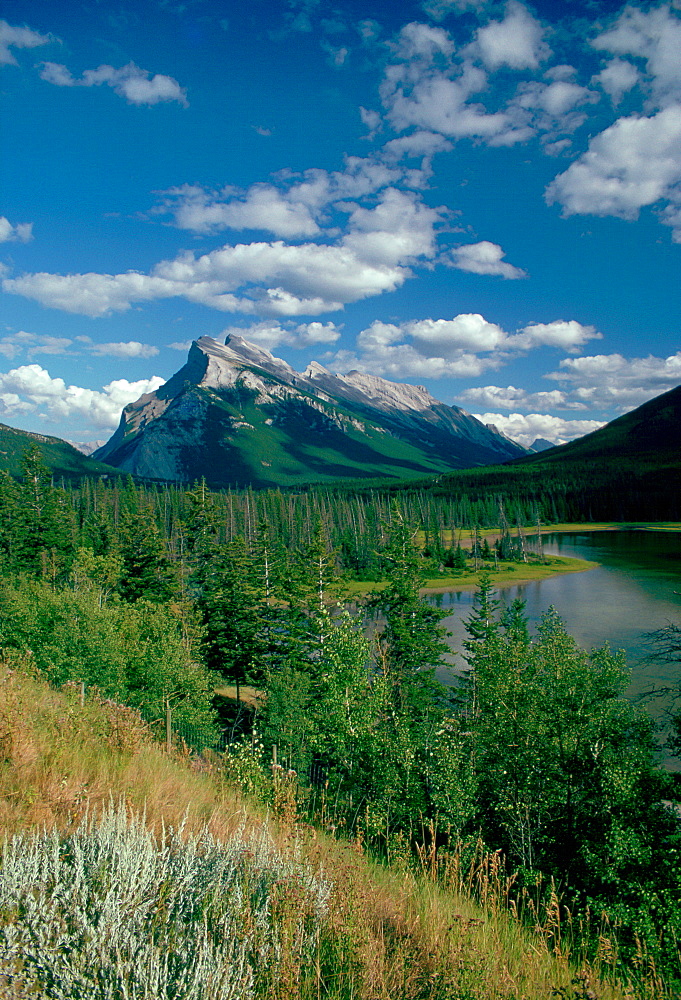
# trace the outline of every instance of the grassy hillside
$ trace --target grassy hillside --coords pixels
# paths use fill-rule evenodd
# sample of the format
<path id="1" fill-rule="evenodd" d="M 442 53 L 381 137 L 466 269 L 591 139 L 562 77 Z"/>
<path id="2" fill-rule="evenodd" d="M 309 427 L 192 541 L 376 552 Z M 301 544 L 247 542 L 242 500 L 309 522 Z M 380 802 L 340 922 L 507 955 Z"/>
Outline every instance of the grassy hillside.
<path id="1" fill-rule="evenodd" d="M 611 928 L 602 928 L 600 953 L 591 966 L 570 950 L 572 931 L 556 898 L 546 911 L 532 913 L 532 899 L 526 901 L 536 930 L 525 929 L 509 913 L 511 881 L 505 878 L 497 855 L 456 852 L 443 859 L 425 847 L 417 874 L 398 856 L 389 867 L 372 864 L 359 842 L 343 843 L 297 818 L 304 802 L 292 778 L 275 770 L 257 805 L 242 795 L 236 761 L 163 752 L 133 711 L 93 696 L 82 702 L 77 688 L 54 691 L 32 672 L 29 660 L 0 664 L 0 830 L 19 838 L 8 848 L 0 878 L 0 984 L 6 997 L 104 997 L 121 976 L 150 998 L 321 998 L 427 1000 L 546 1000 L 549 996 L 606 1000 L 665 996 L 652 973 L 642 989 L 626 991 L 608 981 L 617 946 Z M 178 958 L 185 950 L 197 979 L 192 993 Z M 27 933 L 31 947 L 18 948 Z M 125 965 L 130 948 L 136 957 Z"/>
<path id="2" fill-rule="evenodd" d="M 19 430 L 0 423 L 0 470 L 14 477 L 21 475 L 21 464 L 24 454 L 32 448 L 37 447 L 45 464 L 56 478 L 79 479 L 84 477 L 108 475 L 120 476 L 119 470 L 94 460 L 84 455 L 67 442 L 55 437 Z"/>

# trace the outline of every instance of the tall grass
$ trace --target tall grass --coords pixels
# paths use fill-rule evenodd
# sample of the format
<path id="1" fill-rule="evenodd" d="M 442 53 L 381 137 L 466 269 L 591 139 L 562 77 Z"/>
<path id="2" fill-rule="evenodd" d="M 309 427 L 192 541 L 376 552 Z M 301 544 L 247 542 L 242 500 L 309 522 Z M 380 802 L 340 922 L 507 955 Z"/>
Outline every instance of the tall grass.
<path id="1" fill-rule="evenodd" d="M 446 854 L 424 846 L 417 872 L 396 854 L 392 866 L 371 863 L 361 838 L 338 840 L 308 822 L 293 776 L 277 769 L 269 780 L 270 807 L 248 800 L 234 783 L 235 765 L 229 764 L 227 781 L 221 758 L 163 753 L 135 713 L 93 696 L 82 705 L 79 690 L 54 691 L 30 671 L 30 661 L 0 665 L 0 833 L 8 839 L 0 876 L 0 996 L 9 998 L 145 1000 L 250 997 L 260 1000 L 615 1000 L 667 1000 L 670 994 L 644 965 L 637 987 L 626 988 L 617 977 L 616 934 L 602 926 L 599 954 L 579 950 L 571 919 L 556 896 L 529 893 L 515 919 L 518 895 L 499 858 L 479 846 Z"/>

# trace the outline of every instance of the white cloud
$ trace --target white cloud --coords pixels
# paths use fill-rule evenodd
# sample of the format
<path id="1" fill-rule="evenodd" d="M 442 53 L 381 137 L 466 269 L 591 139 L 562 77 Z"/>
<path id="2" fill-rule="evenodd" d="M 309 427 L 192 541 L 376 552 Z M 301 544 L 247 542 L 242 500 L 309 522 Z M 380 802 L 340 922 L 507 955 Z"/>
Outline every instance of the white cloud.
<path id="1" fill-rule="evenodd" d="M 503 359 L 495 350 L 504 342 L 506 335 L 500 327 L 486 321 L 480 314 L 462 314 L 450 320 L 420 320 L 397 325 L 376 321 L 357 336 L 357 354 L 343 350 L 330 357 L 330 363 L 345 370 L 354 367 L 366 372 L 391 377 L 416 377 L 439 378 L 450 376 L 463 377 L 476 377 L 487 369 L 499 367 Z M 489 353 L 488 357 L 480 357 L 478 352 Z"/>
<path id="2" fill-rule="evenodd" d="M 173 211 L 177 227 L 197 233 L 211 233 L 226 229 L 263 229 L 285 238 L 318 235 L 320 229 L 308 205 L 299 200 L 288 198 L 274 186 L 267 184 L 255 184 L 240 198 L 226 200 L 221 196 L 194 185 L 186 185 L 165 193 L 165 207 Z"/>
<path id="3" fill-rule="evenodd" d="M 551 134 L 545 138 L 553 138 L 557 132 L 564 133 L 573 133 L 587 118 L 583 105 L 597 103 L 600 98 L 598 93 L 566 79 L 557 79 L 548 84 L 535 81 L 520 84 L 517 95 L 508 108 L 517 108 L 520 113 L 529 114 L 533 129 Z"/>
<path id="4" fill-rule="evenodd" d="M 547 376 L 563 384 L 563 388 L 569 389 L 570 399 L 585 404 L 591 409 L 628 410 L 641 404 L 651 398 L 675 387 L 681 383 L 681 351 L 664 358 L 650 356 L 643 358 L 626 358 L 619 353 L 564 359 L 560 362 L 559 369 Z"/>
<path id="5" fill-rule="evenodd" d="M 7 336 L 0 338 L 0 354 L 11 360 L 21 354 L 25 353 L 30 357 L 40 354 L 46 354 L 59 355 L 66 354 L 73 341 L 68 338 L 60 338 L 48 335 L 40 335 L 22 330 Z"/>
<path id="6" fill-rule="evenodd" d="M 527 276 L 525 271 L 502 260 L 505 254 L 500 246 L 488 241 L 482 241 L 478 243 L 460 246 L 441 258 L 441 262 L 460 270 L 481 275 L 499 276 L 508 279 L 519 279 Z"/>
<path id="7" fill-rule="evenodd" d="M 165 382 L 160 377 L 154 376 L 150 379 L 131 382 L 124 379 L 112 381 L 100 391 L 68 385 L 60 378 L 52 378 L 48 371 L 36 364 L 32 364 L 14 369 L 0 376 L 0 413 L 10 417 L 17 412 L 31 412 L 42 413 L 49 419 L 58 420 L 78 418 L 97 428 L 116 428 L 123 407 L 145 393 L 153 391 Z"/>
<path id="8" fill-rule="evenodd" d="M 161 204 L 151 211 L 155 214 L 171 213 L 178 227 L 202 234 L 228 229 L 264 229 L 284 238 L 290 238 L 321 235 L 331 206 L 346 199 L 360 199 L 374 195 L 382 189 L 401 183 L 408 187 L 421 187 L 422 183 L 419 172 L 383 162 L 376 157 L 347 157 L 343 171 L 330 172 L 320 169 L 310 169 L 300 174 L 281 172 L 276 178 L 277 184 L 257 183 L 242 192 L 230 186 L 213 191 L 197 185 L 184 185 L 162 192 Z M 335 235 L 336 229 L 330 229 L 328 235 Z M 431 150 L 424 150 L 422 155 L 427 156 Z"/>
<path id="9" fill-rule="evenodd" d="M 49 35 L 43 35 L 26 27 L 17 27 L 9 25 L 6 21 L 0 19 L 0 64 L 9 65 L 17 65 L 17 61 L 10 49 L 15 48 L 32 48 L 46 44 L 53 40 Z"/>
<path id="10" fill-rule="evenodd" d="M 323 244 L 288 245 L 282 242 L 228 245 L 199 257 L 189 253 L 157 264 L 150 275 L 136 272 L 115 275 L 95 274 L 60 275 L 41 273 L 3 279 L 3 290 L 31 298 L 51 307 L 95 317 L 129 309 L 132 303 L 179 296 L 221 311 L 268 316 L 316 315 L 341 309 L 343 305 L 396 289 L 412 276 L 410 266 L 435 256 L 434 228 L 443 211 L 425 206 L 415 194 L 387 187 L 371 209 L 352 204 L 344 205 L 348 218 L 346 235 L 335 245 Z M 233 294 L 242 289 L 243 297 Z"/>
<path id="11" fill-rule="evenodd" d="M 454 50 L 454 44 L 449 34 L 443 29 L 416 22 L 410 22 L 399 31 L 396 42 L 391 44 L 398 58 L 408 61 L 416 59 L 430 61 L 437 56 L 450 56 Z"/>
<path id="12" fill-rule="evenodd" d="M 533 132 L 526 124 L 507 111 L 488 112 L 482 104 L 468 102 L 473 95 L 485 92 L 488 86 L 487 74 L 469 61 L 446 72 L 435 71 L 428 65 L 417 64 L 388 66 L 381 88 L 381 96 L 393 127 L 399 131 L 413 127 L 437 132 L 452 138 L 470 137 L 484 139 L 492 144 L 509 145 L 527 138 Z"/>
<path id="13" fill-rule="evenodd" d="M 601 72 L 592 78 L 592 83 L 599 83 L 610 96 L 614 104 L 618 104 L 624 94 L 631 90 L 637 83 L 639 79 L 639 73 L 636 67 L 628 61 L 617 58 L 610 61 Z"/>
<path id="14" fill-rule="evenodd" d="M 162 102 L 175 101 L 187 107 L 188 103 L 185 91 L 175 79 L 163 74 L 156 74 L 151 76 L 150 72 L 139 67 L 132 63 L 120 68 L 104 64 L 93 70 L 86 70 L 80 78 L 74 77 L 65 65 L 45 61 L 40 74 L 42 79 L 54 85 L 65 87 L 90 87 L 105 84 L 113 89 L 115 93 L 134 105 L 154 105 Z"/>
<path id="15" fill-rule="evenodd" d="M 323 324 L 317 321 L 309 323 L 294 325 L 290 324 L 284 326 L 276 322 L 269 322 L 265 321 L 246 327 L 227 327 L 222 332 L 222 336 L 238 335 L 269 350 L 283 345 L 296 349 L 300 349 L 334 343 L 339 339 L 341 332 L 334 323 Z"/>
<path id="16" fill-rule="evenodd" d="M 593 339 L 601 339 L 602 335 L 592 326 L 585 326 L 574 320 L 567 321 L 558 320 L 547 324 L 539 323 L 528 324 L 515 336 L 510 339 L 509 346 L 521 349 L 531 349 L 542 346 L 552 346 L 574 354 L 586 342 Z"/>
<path id="17" fill-rule="evenodd" d="M 321 42 L 322 49 L 328 54 L 327 62 L 334 68 L 339 68 L 345 65 L 349 54 L 349 49 L 345 46 L 335 47 L 326 41 Z"/>
<path id="18" fill-rule="evenodd" d="M 373 139 L 377 132 L 381 130 L 382 124 L 382 120 L 380 115 L 377 111 L 360 106 L 359 110 L 362 123 L 369 129 L 369 134 L 364 138 L 369 139 Z"/>
<path id="19" fill-rule="evenodd" d="M 628 5 L 612 28 L 598 35 L 591 43 L 595 48 L 620 56 L 628 55 L 645 60 L 654 102 L 659 107 L 664 107 L 681 99 L 681 13 L 676 5 L 663 4 L 649 11 Z"/>
<path id="20" fill-rule="evenodd" d="M 541 25 L 521 3 L 511 0 L 506 7 L 506 15 L 503 21 L 493 21 L 478 30 L 473 49 L 489 69 L 495 70 L 505 66 L 516 70 L 527 69 L 536 69 L 540 63 L 549 57 L 551 51 L 543 38 L 543 29 Z"/>
<path id="21" fill-rule="evenodd" d="M 470 388 L 460 393 L 457 398 L 469 405 L 479 407 L 498 408 L 510 410 L 516 409 L 533 410 L 544 412 L 556 409 L 573 408 L 583 409 L 584 405 L 569 407 L 566 393 L 559 390 L 543 391 L 531 393 L 511 385 L 506 387 L 489 386 Z"/>
<path id="22" fill-rule="evenodd" d="M 0 339 L 0 354 L 10 359 L 24 353 L 30 358 L 42 354 L 57 355 L 78 354 L 84 351 L 97 355 L 129 358 L 134 357 L 150 358 L 160 353 L 156 347 L 135 341 L 104 343 L 96 343 L 86 336 L 79 336 L 74 339 L 38 334 L 21 330 Z"/>
<path id="23" fill-rule="evenodd" d="M 176 295 L 176 286 L 168 281 L 136 272 L 114 275 L 92 273 L 65 275 L 38 272 L 13 279 L 3 278 L 3 289 L 11 293 L 19 294 L 48 306 L 65 311 L 94 317 L 129 309 L 132 302 L 145 301 Z"/>
<path id="24" fill-rule="evenodd" d="M 157 348 L 151 345 L 135 341 L 129 341 L 127 342 L 113 342 L 98 344 L 93 343 L 90 349 L 94 354 L 106 356 L 132 358 L 151 358 L 159 353 Z"/>
<path id="25" fill-rule="evenodd" d="M 494 412 L 472 414 L 485 424 L 492 423 L 502 432 L 523 446 L 528 447 L 538 438 L 544 438 L 556 444 L 561 444 L 592 432 L 603 426 L 603 422 L 592 420 L 569 420 L 543 413 L 522 414 L 518 413 L 502 414 Z"/>
<path id="26" fill-rule="evenodd" d="M 477 377 L 485 371 L 499 368 L 519 353 L 546 346 L 572 351 L 587 341 L 600 336 L 593 327 L 583 326 L 575 321 L 557 321 L 547 324 L 531 324 L 513 336 L 479 314 L 460 314 L 450 319 L 421 319 L 398 324 L 375 321 L 357 336 L 356 353 L 345 350 L 328 356 L 331 363 L 340 368 L 356 367 L 364 371 L 390 377 Z M 581 401 L 571 399 L 556 390 L 554 395 L 547 393 L 534 394 L 536 400 L 563 400 L 566 408 L 585 408 Z M 491 395 L 478 397 L 486 405 L 502 405 Z M 518 407 L 520 396 L 509 396 L 507 390 L 498 389 Z M 539 408 L 539 402 L 531 404 Z"/>
<path id="27" fill-rule="evenodd" d="M 410 335 L 418 350 L 425 354 L 440 354 L 445 358 L 455 357 L 460 350 L 468 350 L 478 353 L 492 351 L 503 345 L 507 338 L 505 332 L 496 324 L 488 322 L 479 314 L 461 314 L 450 320 L 438 319 L 439 320 L 426 319 L 403 324 L 404 331 Z"/>
<path id="28" fill-rule="evenodd" d="M 665 200 L 672 204 L 672 214 L 662 218 L 669 224 L 675 225 L 675 206 L 681 202 L 681 106 L 671 106 L 649 118 L 634 116 L 621 118 L 590 141 L 588 149 L 546 188 L 546 198 L 549 204 L 559 202 L 563 207 L 563 215 L 580 214 L 611 215 L 630 220 L 637 218 L 641 207 Z M 681 242 L 681 229 L 675 227 L 674 239 Z"/>
<path id="29" fill-rule="evenodd" d="M 396 159 L 400 159 L 404 157 L 424 157 L 430 160 L 435 153 L 449 151 L 453 148 L 451 143 L 440 134 L 433 132 L 420 130 L 407 135 L 391 140 L 384 145 L 382 150 L 383 154 Z"/>
<path id="30" fill-rule="evenodd" d="M 13 241 L 26 243 L 32 239 L 32 223 L 23 223 L 12 225 L 6 217 L 0 215 L 0 243 Z"/>

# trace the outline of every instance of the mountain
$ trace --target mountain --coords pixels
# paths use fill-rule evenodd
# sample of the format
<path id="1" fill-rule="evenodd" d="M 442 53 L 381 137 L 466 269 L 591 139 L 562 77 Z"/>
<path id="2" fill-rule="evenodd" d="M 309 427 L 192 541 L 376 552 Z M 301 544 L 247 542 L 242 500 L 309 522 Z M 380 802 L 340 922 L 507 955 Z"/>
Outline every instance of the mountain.
<path id="1" fill-rule="evenodd" d="M 84 455 L 89 456 L 95 451 L 104 446 L 106 442 L 105 440 L 99 440 L 88 442 L 80 442 L 68 440 L 67 443 L 71 445 Z"/>
<path id="2" fill-rule="evenodd" d="M 681 385 L 647 402 L 591 433 L 566 444 L 554 447 L 550 452 L 527 456 L 519 461 L 523 464 L 531 463 L 618 462 L 633 462 L 649 466 L 664 467 L 681 465 Z"/>
<path id="3" fill-rule="evenodd" d="M 356 371 L 336 375 L 314 361 L 302 374 L 265 350 L 237 336 L 230 336 L 224 345 L 206 336 L 191 345 L 186 365 L 161 387 L 125 407 L 118 430 L 92 457 L 138 476 L 162 480 L 191 481 L 203 476 L 214 485 L 286 486 L 344 478 L 389 477 L 404 479 L 458 468 L 504 462 L 526 453 L 522 447 L 459 408 L 438 402 L 422 387 L 395 383 Z"/>
<path id="4" fill-rule="evenodd" d="M 118 470 L 88 458 L 71 444 L 59 438 L 21 430 L 0 423 L 0 471 L 6 472 L 13 476 L 21 476 L 21 464 L 24 454 L 32 448 L 37 447 L 45 464 L 52 472 L 54 476 L 69 479 L 108 474 L 119 475 Z"/>
<path id="5" fill-rule="evenodd" d="M 549 449 L 555 447 L 555 443 L 540 437 L 535 439 L 528 449 L 530 453 L 538 453 Z"/>

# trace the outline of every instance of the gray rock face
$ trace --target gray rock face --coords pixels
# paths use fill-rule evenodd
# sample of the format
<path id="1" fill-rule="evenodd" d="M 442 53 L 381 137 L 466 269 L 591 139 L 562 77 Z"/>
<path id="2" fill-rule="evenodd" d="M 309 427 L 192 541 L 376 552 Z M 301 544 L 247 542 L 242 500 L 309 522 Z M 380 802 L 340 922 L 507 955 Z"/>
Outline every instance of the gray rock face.
<path id="1" fill-rule="evenodd" d="M 264 349 L 233 335 L 223 345 L 205 336 L 192 344 L 186 364 L 160 388 L 125 407 L 118 430 L 93 456 L 137 475 L 155 479 L 185 481 L 203 477 L 215 484 L 274 486 L 351 477 L 411 477 L 471 466 L 503 462 L 526 453 L 523 448 L 461 409 L 438 402 L 423 387 L 396 383 L 356 371 L 336 375 L 314 361 L 302 374 Z"/>

